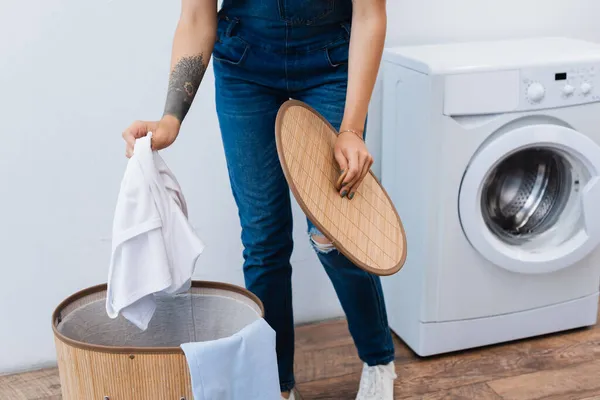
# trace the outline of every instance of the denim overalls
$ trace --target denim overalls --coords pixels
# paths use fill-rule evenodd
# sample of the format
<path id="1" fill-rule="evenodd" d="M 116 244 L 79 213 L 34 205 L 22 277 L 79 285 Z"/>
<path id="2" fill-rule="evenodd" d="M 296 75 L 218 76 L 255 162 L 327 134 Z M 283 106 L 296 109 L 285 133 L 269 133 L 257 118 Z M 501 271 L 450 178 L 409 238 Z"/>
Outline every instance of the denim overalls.
<path id="1" fill-rule="evenodd" d="M 352 0 L 224 0 L 219 16 L 218 33 L 213 55 L 216 84 L 216 104 L 233 195 L 238 207 L 242 230 L 245 281 L 247 288 L 258 296 L 264 304 L 267 321 L 277 332 L 277 349 L 281 390 L 287 391 L 294 387 L 294 336 L 290 257 L 293 249 L 292 232 L 292 215 L 289 189 L 281 168 L 276 150 L 274 130 L 276 115 L 282 103 L 291 98 L 308 103 L 339 129 L 344 111 L 348 72 L 348 62 Z M 330 252 L 316 251 L 332 283 L 347 317 L 349 328 L 361 359 L 369 365 L 387 364 L 394 359 L 394 349 L 379 278 L 356 267 L 345 257 L 335 250 Z M 309 233 L 317 232 L 309 220 Z"/>

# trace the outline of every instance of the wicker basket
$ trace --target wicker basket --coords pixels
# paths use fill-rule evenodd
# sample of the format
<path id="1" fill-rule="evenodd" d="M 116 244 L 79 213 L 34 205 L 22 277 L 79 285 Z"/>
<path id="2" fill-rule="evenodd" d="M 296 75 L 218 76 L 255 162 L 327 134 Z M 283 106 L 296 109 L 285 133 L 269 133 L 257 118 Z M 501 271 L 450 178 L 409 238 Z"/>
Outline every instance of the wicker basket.
<path id="1" fill-rule="evenodd" d="M 232 335 L 264 315 L 263 306 L 258 298 L 246 290 L 229 284 L 194 281 L 190 292 L 172 297 L 158 297 L 156 311 L 147 330 L 142 332 L 123 318 L 110 319 L 105 312 L 106 285 L 95 286 L 76 293 L 62 302 L 53 313 L 52 322 L 56 346 L 63 400 L 192 400 L 191 380 L 185 356 L 180 347 L 181 343 L 214 340 Z"/>

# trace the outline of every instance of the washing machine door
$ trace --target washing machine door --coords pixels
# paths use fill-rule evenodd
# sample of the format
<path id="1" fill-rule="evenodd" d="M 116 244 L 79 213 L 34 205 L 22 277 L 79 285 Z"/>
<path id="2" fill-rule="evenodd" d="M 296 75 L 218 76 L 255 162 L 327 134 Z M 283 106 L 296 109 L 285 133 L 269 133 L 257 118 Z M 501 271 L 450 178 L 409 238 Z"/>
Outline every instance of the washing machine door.
<path id="1" fill-rule="evenodd" d="M 600 147 L 587 136 L 567 127 L 548 124 L 523 126 L 503 134 L 484 145 L 472 159 L 463 177 L 459 197 L 459 214 L 464 233 L 473 247 L 484 257 L 496 265 L 511 271 L 530 274 L 551 272 L 573 265 L 593 251 L 600 243 Z"/>

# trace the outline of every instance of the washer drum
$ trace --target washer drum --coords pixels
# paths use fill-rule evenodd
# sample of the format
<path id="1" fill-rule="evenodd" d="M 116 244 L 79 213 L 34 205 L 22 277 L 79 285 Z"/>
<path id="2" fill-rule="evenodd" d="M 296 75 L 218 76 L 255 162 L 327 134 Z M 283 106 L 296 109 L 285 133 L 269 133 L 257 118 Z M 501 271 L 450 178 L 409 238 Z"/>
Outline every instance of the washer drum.
<path id="1" fill-rule="evenodd" d="M 191 380 L 185 356 L 180 347 L 182 343 L 214 340 L 230 336 L 264 315 L 263 306 L 259 299 L 247 290 L 229 284 L 195 281 L 188 292 L 174 296 L 157 296 L 157 309 L 146 331 L 142 331 L 122 317 L 114 319 L 108 318 L 105 307 L 107 285 L 95 286 L 76 293 L 65 300 L 56 308 L 52 318 L 63 400 L 192 400 Z"/>
<path id="2" fill-rule="evenodd" d="M 485 220 L 489 227 L 502 239 L 517 244 L 533 236 L 539 235 L 552 227 L 564 209 L 567 200 L 571 191 L 571 177 L 569 164 L 559 154 L 547 149 L 530 148 L 516 153 L 502 161 L 489 176 L 484 185 L 484 196 L 482 200 Z"/>

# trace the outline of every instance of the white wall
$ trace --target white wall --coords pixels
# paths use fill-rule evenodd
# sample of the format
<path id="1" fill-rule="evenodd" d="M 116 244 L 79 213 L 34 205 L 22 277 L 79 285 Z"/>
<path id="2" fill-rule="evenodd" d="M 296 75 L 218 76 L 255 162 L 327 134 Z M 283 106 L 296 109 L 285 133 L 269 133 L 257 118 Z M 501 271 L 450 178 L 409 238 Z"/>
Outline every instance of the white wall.
<path id="1" fill-rule="evenodd" d="M 28 369 L 54 362 L 54 352 L 49 315 L 58 302 L 77 290 L 106 280 L 113 208 L 126 161 L 120 133 L 133 119 L 153 119 L 161 115 L 167 78 L 171 38 L 179 11 L 176 2 L 152 2 L 137 0 L 37 0 L 31 1 L 5 0 L 0 3 L 0 182 L 2 193 L 0 204 L 0 372 Z M 389 44 L 397 44 L 526 36 L 565 35 L 600 41 L 598 25 L 600 6 L 596 0 L 420 0 L 389 0 Z M 208 73 L 201 91 L 176 145 L 164 155 L 180 181 L 191 208 L 191 220 L 208 246 L 198 265 L 198 278 L 243 284 L 238 219 L 228 183 L 214 109 L 212 73 Z M 294 255 L 294 288 L 296 317 L 299 322 L 342 315 L 340 308 L 329 283 L 306 242 L 304 221 L 296 206 L 296 251 Z"/>

